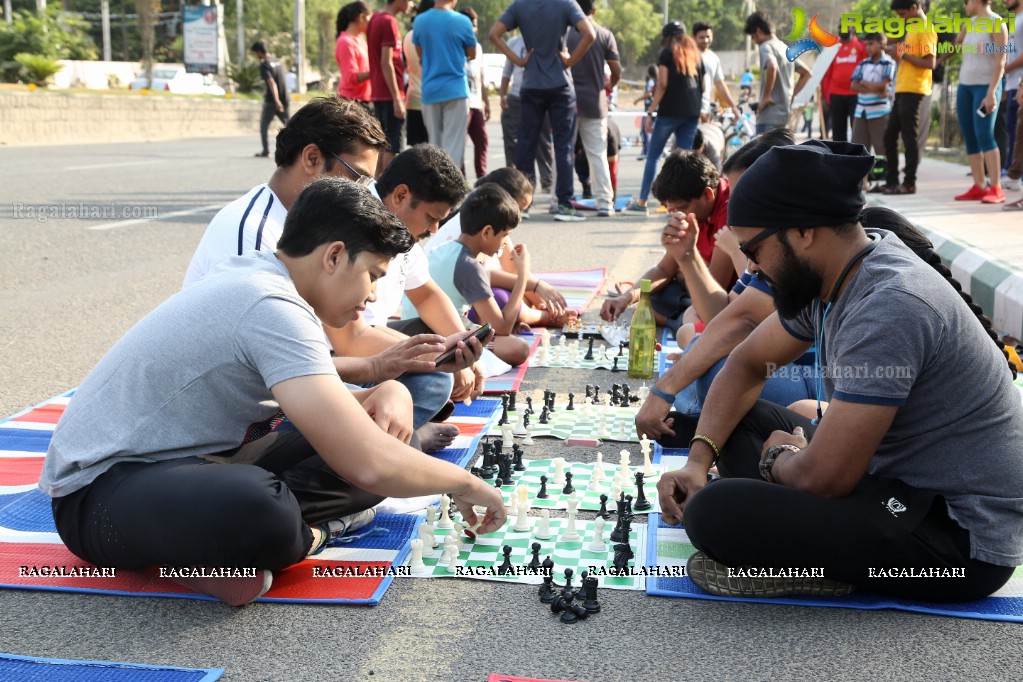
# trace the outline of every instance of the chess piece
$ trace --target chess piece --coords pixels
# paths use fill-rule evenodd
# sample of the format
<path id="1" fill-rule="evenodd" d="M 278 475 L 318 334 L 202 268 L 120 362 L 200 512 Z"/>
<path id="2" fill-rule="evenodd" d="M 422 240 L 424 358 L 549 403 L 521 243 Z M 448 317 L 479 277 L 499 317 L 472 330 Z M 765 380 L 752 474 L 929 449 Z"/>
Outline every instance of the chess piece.
<path id="1" fill-rule="evenodd" d="M 567 568 L 564 570 L 565 582 L 562 590 L 572 590 L 572 579 L 575 571 L 571 568 Z"/>
<path id="2" fill-rule="evenodd" d="M 532 436 L 532 427 L 527 420 L 526 427 L 526 433 L 525 437 L 522 441 L 522 445 L 533 445 L 534 443 Z M 528 414 L 527 417 L 528 420 Z"/>
<path id="3" fill-rule="evenodd" d="M 598 515 L 595 520 L 591 537 L 585 549 L 594 552 L 605 552 L 607 548 L 603 538 L 603 533 L 606 522 L 605 519 Z"/>
<path id="4" fill-rule="evenodd" d="M 613 358 L 613 362 L 612 366 L 610 370 L 611 372 L 616 373 L 621 371 L 619 367 L 618 368 L 619 357 L 617 356 Z"/>
<path id="5" fill-rule="evenodd" d="M 552 481 L 554 485 L 563 485 L 565 481 L 564 472 L 565 459 L 561 457 L 553 458 L 554 468 L 554 477 Z"/>
<path id="6" fill-rule="evenodd" d="M 424 521 L 420 523 L 417 529 L 417 537 L 422 541 L 424 549 L 432 549 L 437 547 L 438 543 L 432 525 Z"/>
<path id="7" fill-rule="evenodd" d="M 605 520 L 609 518 L 610 514 L 607 509 L 607 504 L 608 496 L 605 494 L 601 494 L 599 498 L 600 500 L 600 508 L 597 513 L 597 517 Z"/>
<path id="8" fill-rule="evenodd" d="M 509 404 L 508 408 L 509 412 L 515 412 L 517 408 L 516 407 L 516 402 L 517 392 L 511 392 L 509 399 Z"/>
<path id="9" fill-rule="evenodd" d="M 533 411 L 532 402 L 532 397 L 527 395 L 526 399 L 527 407 L 526 412 L 532 415 Z"/>
<path id="10" fill-rule="evenodd" d="M 517 436 L 520 437 L 524 436 L 526 431 L 525 427 L 525 423 L 529 416 L 524 412 L 518 415 L 519 416 L 514 427 L 511 432 L 513 436 Z"/>
<path id="11" fill-rule="evenodd" d="M 545 405 L 541 411 L 539 419 L 539 423 L 544 424 L 549 424 L 549 408 Z"/>
<path id="12" fill-rule="evenodd" d="M 566 528 L 560 536 L 561 540 L 567 542 L 579 542 L 583 539 L 579 534 L 576 527 L 577 508 L 579 503 L 578 499 L 572 499 L 570 498 L 567 503 L 568 507 L 568 512 L 567 514 L 568 520 Z"/>
<path id="13" fill-rule="evenodd" d="M 423 540 L 417 539 L 413 539 L 410 544 L 411 550 L 409 568 L 413 574 L 421 574 L 427 572 L 428 569 L 423 560 L 423 552 L 424 544 Z"/>
<path id="14" fill-rule="evenodd" d="M 523 461 L 523 453 L 522 448 L 517 444 L 513 444 L 513 471 L 523 471 L 527 469 Z"/>
<path id="15" fill-rule="evenodd" d="M 511 559 L 512 547 L 505 544 L 502 550 L 504 556 L 504 560 L 498 568 L 498 574 L 503 576 L 514 571 L 513 567 L 511 563 Z"/>
<path id="16" fill-rule="evenodd" d="M 594 385 L 593 400 L 594 405 L 600 402 L 601 396 L 600 389 L 599 385 Z"/>
<path id="17" fill-rule="evenodd" d="M 537 499 L 547 499 L 549 496 L 547 489 L 547 485 L 548 479 L 546 475 L 541 475 L 540 480 L 541 485 L 539 490 L 536 496 Z"/>
<path id="18" fill-rule="evenodd" d="M 585 360 L 590 361 L 594 359 L 594 338 L 590 336 L 587 353 L 584 357 Z"/>
<path id="19" fill-rule="evenodd" d="M 582 605 L 589 614 L 600 613 L 601 607 L 597 599 L 598 581 L 597 577 L 587 577 L 583 584 L 583 589 L 584 601 Z"/>
<path id="20" fill-rule="evenodd" d="M 509 421 L 502 424 L 501 425 L 502 440 L 505 442 L 512 443 L 514 442 L 513 431 L 513 426 Z"/>
<path id="21" fill-rule="evenodd" d="M 541 570 L 545 572 L 543 579 L 543 583 L 539 589 L 539 598 L 544 603 L 553 603 L 558 597 L 553 587 L 553 572 L 554 564 L 549 555 L 541 564 Z"/>
<path id="22" fill-rule="evenodd" d="M 551 539 L 552 535 L 550 527 L 550 512 L 547 508 L 541 510 L 540 520 L 533 534 L 535 538 L 542 540 L 547 540 Z"/>
<path id="23" fill-rule="evenodd" d="M 538 572 L 541 567 L 542 563 L 539 557 L 539 555 L 541 548 L 541 543 L 535 542 L 531 544 L 532 560 L 525 566 L 532 571 Z"/>
<path id="24" fill-rule="evenodd" d="M 574 393 L 568 393 L 568 403 L 566 407 L 566 411 L 574 411 L 575 407 L 574 406 Z"/>
<path id="25" fill-rule="evenodd" d="M 614 554 L 613 565 L 620 575 L 627 573 L 629 561 L 634 557 L 634 552 L 629 544 L 623 543 L 614 545 Z"/>
<path id="26" fill-rule="evenodd" d="M 527 532 L 531 529 L 529 521 L 528 514 L 529 505 L 528 501 L 524 502 L 519 501 L 518 510 L 516 521 L 513 526 L 513 530 L 519 532 Z"/>
<path id="27" fill-rule="evenodd" d="M 621 398 L 621 385 L 616 383 L 612 385 L 612 394 L 611 403 L 616 406 L 620 404 Z"/>
<path id="28" fill-rule="evenodd" d="M 635 479 L 637 488 L 637 495 L 634 507 L 635 510 L 640 511 L 645 511 L 650 509 L 653 505 L 646 499 L 644 488 L 644 475 L 642 471 L 638 471 L 635 475 Z"/>
<path id="29" fill-rule="evenodd" d="M 573 474 L 569 471 L 564 474 L 566 482 L 564 487 L 561 492 L 566 495 L 573 493 L 575 489 L 572 483 Z"/>
<path id="30" fill-rule="evenodd" d="M 572 608 L 572 602 L 574 598 L 574 593 L 570 590 L 566 589 L 551 602 L 551 611 L 555 614 L 561 614 L 561 622 L 567 624 L 571 624 L 578 621 L 578 617 Z"/>
<path id="31" fill-rule="evenodd" d="M 430 525 L 431 529 L 436 524 L 437 518 L 437 507 L 429 506 L 426 511 L 426 523 Z"/>
<path id="32" fill-rule="evenodd" d="M 643 459 L 643 472 L 645 476 L 651 476 L 655 475 L 656 471 L 652 465 L 651 458 L 652 443 L 645 433 L 640 438 L 640 446 Z"/>
<path id="33" fill-rule="evenodd" d="M 622 341 L 620 342 L 619 343 L 619 351 L 617 357 L 623 357 L 624 353 L 624 349 L 628 342 Z"/>
<path id="34" fill-rule="evenodd" d="M 495 461 L 493 453 L 493 446 L 489 441 L 483 443 L 483 459 L 481 471 L 481 477 L 486 480 L 493 478 L 495 471 Z"/>
<path id="35" fill-rule="evenodd" d="M 437 524 L 437 529 L 444 529 L 448 530 L 453 529 L 454 525 L 450 515 L 450 504 L 451 500 L 448 495 L 442 495 L 440 502 L 440 518 Z"/>
<path id="36" fill-rule="evenodd" d="M 631 477 L 631 471 L 629 465 L 630 454 L 628 450 L 622 449 L 620 452 L 620 467 L 621 481 L 623 486 Z"/>
<path id="37" fill-rule="evenodd" d="M 509 423 L 508 415 L 510 398 L 508 393 L 503 393 L 501 396 L 502 411 L 502 415 L 498 423 L 499 425 L 503 425 Z"/>

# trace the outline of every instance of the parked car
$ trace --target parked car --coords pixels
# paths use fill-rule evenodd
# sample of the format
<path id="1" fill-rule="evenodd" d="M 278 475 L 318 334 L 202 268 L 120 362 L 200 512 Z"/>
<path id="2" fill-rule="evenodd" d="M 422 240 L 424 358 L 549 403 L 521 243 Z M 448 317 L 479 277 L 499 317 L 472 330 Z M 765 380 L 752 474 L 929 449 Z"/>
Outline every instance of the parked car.
<path id="1" fill-rule="evenodd" d="M 187 73 L 183 67 L 168 68 L 164 67 L 155 67 L 152 72 L 152 83 L 148 86 L 150 90 L 161 90 L 176 94 L 203 94 L 224 96 L 225 90 L 214 82 L 211 77 L 196 73 Z M 129 90 L 140 90 L 147 87 L 147 80 L 144 73 L 140 73 L 129 85 Z"/>

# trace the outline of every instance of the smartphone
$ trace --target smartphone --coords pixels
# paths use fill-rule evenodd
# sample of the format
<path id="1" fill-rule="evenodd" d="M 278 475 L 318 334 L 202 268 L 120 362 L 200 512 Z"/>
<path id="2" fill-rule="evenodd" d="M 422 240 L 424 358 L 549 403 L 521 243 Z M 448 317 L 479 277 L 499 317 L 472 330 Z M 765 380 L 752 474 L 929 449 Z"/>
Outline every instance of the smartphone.
<path id="1" fill-rule="evenodd" d="M 991 112 L 986 111 L 982 104 L 982 106 L 978 108 L 976 112 L 979 117 L 984 118 L 985 118 L 990 115 Z"/>
<path id="2" fill-rule="evenodd" d="M 472 337 L 474 337 L 481 342 L 490 334 L 492 327 L 490 323 L 485 323 L 473 332 Z M 449 362 L 454 358 L 456 349 L 452 348 L 438 357 L 435 361 L 435 366 L 440 366 Z"/>

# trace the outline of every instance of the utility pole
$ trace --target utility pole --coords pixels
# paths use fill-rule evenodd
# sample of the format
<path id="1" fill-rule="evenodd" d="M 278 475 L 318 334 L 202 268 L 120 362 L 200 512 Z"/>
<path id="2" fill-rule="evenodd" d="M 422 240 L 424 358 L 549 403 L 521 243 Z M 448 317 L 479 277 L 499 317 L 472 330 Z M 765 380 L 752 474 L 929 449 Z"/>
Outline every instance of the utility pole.
<path id="1" fill-rule="evenodd" d="M 244 15 L 243 0 L 236 0 L 236 19 L 237 41 L 237 64 L 240 66 L 245 63 L 246 55 L 246 42 L 245 38 L 243 17 Z"/>
<path id="2" fill-rule="evenodd" d="M 294 52 L 297 82 L 297 89 L 299 93 L 304 93 L 306 80 L 305 73 L 305 54 L 306 50 L 305 19 L 305 0 L 295 0 L 294 33 Z"/>
<path id="3" fill-rule="evenodd" d="M 6 22 L 10 26 L 13 22 L 13 12 L 11 0 L 4 0 L 4 11 Z"/>
<path id="4" fill-rule="evenodd" d="M 112 61 L 111 42 L 111 36 L 110 13 L 109 0 L 101 0 L 102 45 L 103 61 Z"/>

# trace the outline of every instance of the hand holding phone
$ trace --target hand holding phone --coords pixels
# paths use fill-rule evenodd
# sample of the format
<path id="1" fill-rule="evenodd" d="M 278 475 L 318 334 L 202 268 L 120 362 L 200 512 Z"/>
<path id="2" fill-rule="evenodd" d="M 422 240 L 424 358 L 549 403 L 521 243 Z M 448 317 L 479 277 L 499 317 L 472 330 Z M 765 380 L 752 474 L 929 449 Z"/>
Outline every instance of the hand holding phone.
<path id="1" fill-rule="evenodd" d="M 985 118 L 992 113 L 986 110 L 982 104 L 976 111 L 978 117 Z"/>
<path id="2" fill-rule="evenodd" d="M 475 338 L 481 342 L 488 337 L 492 329 L 491 323 L 485 323 L 474 331 L 471 336 Z M 456 348 L 452 348 L 439 356 L 435 361 L 435 366 L 439 367 L 450 362 L 454 359 Z"/>

